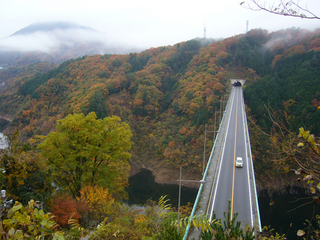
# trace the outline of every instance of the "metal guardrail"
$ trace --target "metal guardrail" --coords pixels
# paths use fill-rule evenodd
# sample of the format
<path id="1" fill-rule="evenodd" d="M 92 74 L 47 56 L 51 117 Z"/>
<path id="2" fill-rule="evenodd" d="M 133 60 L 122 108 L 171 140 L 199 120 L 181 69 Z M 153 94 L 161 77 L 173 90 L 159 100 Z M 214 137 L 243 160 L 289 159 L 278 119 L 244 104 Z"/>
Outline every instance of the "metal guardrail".
<path id="1" fill-rule="evenodd" d="M 205 180 L 207 174 L 215 148 L 218 137 L 219 136 L 222 125 L 225 115 L 226 112 L 225 111 L 221 120 L 217 135 L 210 155 L 209 160 L 207 164 L 207 166 L 203 176 L 202 180 Z M 194 206 L 193 207 L 192 212 L 190 216 L 190 219 L 192 219 L 196 210 L 200 197 L 203 187 L 204 183 L 201 183 L 195 202 Z M 189 225 L 187 225 L 186 230 L 184 235 L 183 240 L 186 240 L 188 236 L 189 230 L 190 229 Z M 228 102 L 225 109 L 227 109 L 229 104 L 229 102 L 230 96 L 228 99 Z M 221 109 L 220 110 L 221 112 Z"/>
<path id="2" fill-rule="evenodd" d="M 257 215 L 257 219 L 259 227 L 259 232 L 261 232 L 262 231 L 260 215 L 258 199 L 257 194 L 257 190 L 255 181 L 255 177 L 253 165 L 252 153 L 251 148 L 250 141 L 250 137 L 248 127 L 247 116 L 244 114 L 245 117 L 246 129 L 247 133 L 247 137 L 249 152 L 249 156 L 251 163 L 251 170 L 252 174 L 253 188 L 255 189 L 253 189 L 255 196 L 256 207 Z M 245 109 L 244 98 L 241 100 L 243 100 L 244 112 L 245 113 L 246 113 Z"/>

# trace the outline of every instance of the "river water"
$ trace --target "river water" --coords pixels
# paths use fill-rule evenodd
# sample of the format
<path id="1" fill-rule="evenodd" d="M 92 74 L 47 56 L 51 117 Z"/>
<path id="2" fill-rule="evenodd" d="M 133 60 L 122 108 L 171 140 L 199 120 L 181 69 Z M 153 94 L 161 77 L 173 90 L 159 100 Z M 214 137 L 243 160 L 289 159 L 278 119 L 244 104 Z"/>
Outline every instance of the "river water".
<path id="1" fill-rule="evenodd" d="M 260 191 L 258 200 L 260 211 L 261 218 L 261 222 L 262 226 L 270 226 L 274 228 L 274 232 L 276 232 L 287 235 L 287 239 L 303 239 L 297 237 L 296 232 L 300 229 L 306 228 L 307 220 L 313 223 L 314 227 L 318 228 L 315 223 L 314 218 L 317 214 L 320 214 L 320 205 L 313 200 L 311 195 L 307 193 L 305 189 L 296 187 L 293 188 L 287 187 L 285 193 L 279 193 L 275 192 L 269 197 L 266 191 Z"/>
<path id="2" fill-rule="evenodd" d="M 305 219 L 310 219 L 317 214 L 320 214 L 320 209 L 318 204 L 310 203 L 312 200 L 309 195 L 305 193 L 303 189 L 299 188 L 292 189 L 286 189 L 286 193 L 282 194 L 275 192 L 267 194 L 267 191 L 260 191 L 258 199 L 262 226 L 270 226 L 274 229 L 274 233 L 285 234 L 288 239 L 302 239 L 297 237 L 296 232 L 300 229 L 304 228 Z M 144 204 L 149 198 L 157 202 L 160 196 L 168 195 L 167 199 L 169 199 L 173 207 L 177 207 L 178 203 L 178 185 L 159 184 L 155 182 L 152 172 L 148 170 L 142 170 L 141 172 L 129 178 L 129 186 L 127 189 L 129 196 L 128 204 Z M 189 202 L 194 203 L 198 192 L 198 190 L 193 188 L 182 187 L 181 194 L 181 206 L 185 205 Z"/>
<path id="3" fill-rule="evenodd" d="M 177 208 L 178 204 L 179 185 L 163 184 L 159 184 L 155 182 L 155 178 L 150 170 L 143 169 L 137 174 L 129 178 L 129 186 L 126 190 L 129 196 L 128 204 L 144 204 L 149 198 L 157 202 L 161 196 L 167 195 L 166 199 L 169 199 L 172 206 Z M 197 189 L 182 186 L 181 191 L 181 205 L 185 205 L 189 202 L 194 202 L 198 191 Z M 179 179 L 179 176 L 176 177 Z"/>

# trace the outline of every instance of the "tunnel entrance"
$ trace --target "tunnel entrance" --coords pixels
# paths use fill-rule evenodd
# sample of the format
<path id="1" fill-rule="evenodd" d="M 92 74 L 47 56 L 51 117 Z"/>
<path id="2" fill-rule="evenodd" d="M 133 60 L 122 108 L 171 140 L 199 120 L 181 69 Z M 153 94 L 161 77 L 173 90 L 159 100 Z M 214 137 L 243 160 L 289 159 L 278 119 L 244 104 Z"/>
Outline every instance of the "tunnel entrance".
<path id="1" fill-rule="evenodd" d="M 11 122 L 4 118 L 1 118 L 0 116 L 0 132 L 4 131 L 10 124 Z"/>
<path id="2" fill-rule="evenodd" d="M 242 85 L 241 82 L 237 81 L 233 83 L 233 86 L 241 86 Z"/>

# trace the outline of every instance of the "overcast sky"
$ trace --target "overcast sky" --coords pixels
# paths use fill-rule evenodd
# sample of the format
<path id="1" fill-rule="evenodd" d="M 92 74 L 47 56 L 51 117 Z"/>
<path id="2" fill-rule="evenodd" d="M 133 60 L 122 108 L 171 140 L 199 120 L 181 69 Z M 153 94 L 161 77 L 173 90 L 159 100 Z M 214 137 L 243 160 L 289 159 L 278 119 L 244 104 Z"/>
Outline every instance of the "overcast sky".
<path id="1" fill-rule="evenodd" d="M 270 32 L 287 28 L 296 27 L 313 30 L 320 27 L 320 20 L 309 20 L 275 15 L 260 11 L 256 12 L 247 9 L 239 5 L 240 0 L 169 0 L 44 0 L 0 0 L 0 38 L 6 37 L 21 29 L 35 22 L 54 21 L 69 21 L 93 28 L 105 33 L 107 37 L 122 43 L 126 43 L 147 48 L 170 45 L 195 38 L 204 36 L 204 25 L 206 29 L 206 38 L 225 38 L 245 32 L 248 19 L 250 29 L 259 28 L 266 29 Z M 320 0 L 307 0 L 308 8 L 320 16 Z"/>

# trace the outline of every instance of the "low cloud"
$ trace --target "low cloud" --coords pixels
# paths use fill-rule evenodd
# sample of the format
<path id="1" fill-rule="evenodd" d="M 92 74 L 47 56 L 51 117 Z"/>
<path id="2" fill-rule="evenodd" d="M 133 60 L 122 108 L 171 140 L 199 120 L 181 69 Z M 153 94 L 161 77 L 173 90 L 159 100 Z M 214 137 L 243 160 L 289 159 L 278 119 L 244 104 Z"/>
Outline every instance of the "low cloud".
<path id="1" fill-rule="evenodd" d="M 271 33 L 271 39 L 264 46 L 270 49 L 284 47 L 291 47 L 295 45 L 301 44 L 303 42 L 307 39 L 311 40 L 314 36 L 319 34 L 320 33 L 320 29 L 317 29 L 313 31 L 314 32 L 304 29 L 295 28 L 291 28 L 289 29 L 281 30 Z"/>
<path id="2" fill-rule="evenodd" d="M 115 47 L 119 44 L 117 44 L 108 38 L 107 34 L 102 33 L 94 30 L 86 29 L 67 29 L 63 30 L 39 31 L 28 34 L 19 34 L 4 38 L 0 39 L 0 51 L 16 51 L 23 52 L 38 51 L 48 53 L 52 53 L 58 50 L 62 47 L 68 47 L 72 48 L 80 44 L 88 44 L 97 43 L 109 48 L 111 47 Z"/>

